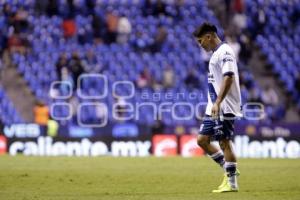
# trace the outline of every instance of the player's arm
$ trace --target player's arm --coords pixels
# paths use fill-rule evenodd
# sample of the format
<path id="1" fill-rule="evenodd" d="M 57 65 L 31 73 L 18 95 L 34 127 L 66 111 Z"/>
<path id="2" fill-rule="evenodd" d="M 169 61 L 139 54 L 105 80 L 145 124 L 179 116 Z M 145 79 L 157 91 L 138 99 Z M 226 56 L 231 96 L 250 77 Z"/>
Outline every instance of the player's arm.
<path id="1" fill-rule="evenodd" d="M 234 78 L 233 73 L 227 73 L 229 74 L 225 74 L 223 80 L 220 90 L 219 95 L 218 93 L 218 98 L 217 98 L 215 103 L 217 104 L 221 104 L 221 103 L 227 94 L 233 82 Z"/>

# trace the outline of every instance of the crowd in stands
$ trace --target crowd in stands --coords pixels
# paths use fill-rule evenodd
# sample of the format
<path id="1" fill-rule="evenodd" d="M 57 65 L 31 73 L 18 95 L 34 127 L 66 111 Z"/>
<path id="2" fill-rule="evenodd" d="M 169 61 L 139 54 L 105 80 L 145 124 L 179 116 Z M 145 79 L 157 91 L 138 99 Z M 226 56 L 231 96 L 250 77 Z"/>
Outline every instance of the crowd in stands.
<path id="1" fill-rule="evenodd" d="M 48 98 L 49 83 L 55 80 L 67 81 L 71 83 L 74 95 L 69 101 L 75 106 L 82 100 L 76 96 L 77 82 L 79 76 L 84 73 L 100 73 L 108 76 L 110 81 L 118 80 L 124 78 L 133 81 L 139 92 L 146 91 L 150 93 L 156 91 L 171 91 L 175 93 L 179 91 L 205 93 L 205 67 L 208 63 L 209 55 L 199 48 L 193 40 L 191 33 L 195 27 L 206 19 L 211 20 L 219 26 L 218 22 L 208 8 L 206 1 L 197 2 L 190 0 L 175 0 L 171 3 L 161 0 L 144 0 L 137 3 L 133 1 L 118 5 L 118 1 L 70 0 L 65 1 L 53 0 L 45 0 L 32 3 L 21 3 L 17 4 L 7 2 L 1 5 L 4 14 L 0 19 L 1 28 L 0 33 L 1 51 L 8 48 L 20 73 L 24 76 L 37 98 L 49 105 L 54 101 Z M 285 110 L 276 93 L 271 87 L 261 88 L 255 81 L 249 69 L 249 60 L 254 38 L 263 32 L 266 21 L 266 14 L 262 7 L 258 8 L 258 17 L 254 22 L 255 31 L 248 31 L 245 3 L 241 0 L 232 1 L 226 0 L 226 11 L 233 16 L 234 28 L 219 32 L 234 50 L 239 64 L 242 97 L 244 102 L 253 101 L 265 103 L 269 121 L 284 120 Z M 47 66 L 41 69 L 34 69 L 33 63 L 41 64 L 47 63 Z M 36 74 L 37 84 L 30 83 L 31 74 Z M 121 101 L 108 96 L 107 103 Z M 161 123 L 169 124 L 174 122 L 167 117 Z M 157 123 L 149 119 L 145 119 L 146 123 Z M 104 114 L 100 111 L 95 114 L 99 117 Z M 300 75 L 295 83 L 300 85 Z M 185 109 L 178 111 L 183 114 L 187 113 Z M 292 15 L 297 19 L 297 12 Z M 42 79 L 41 75 L 49 73 Z M 191 124 L 196 123 L 196 120 L 192 120 Z M 90 89 L 91 93 L 96 92 Z M 195 14 L 200 16 L 195 18 Z"/>
<path id="2" fill-rule="evenodd" d="M 248 68 L 251 68 L 249 61 L 253 49 L 254 49 L 255 44 L 261 45 L 261 41 L 257 41 L 256 38 L 266 34 L 266 27 L 270 26 L 270 23 L 267 19 L 270 14 L 269 10 L 282 10 L 280 8 L 289 9 L 291 15 L 288 20 L 281 22 L 292 27 L 296 22 L 295 18 L 291 17 L 297 15 L 297 4 L 297 0 L 293 1 L 284 1 L 280 2 L 272 1 L 267 2 L 262 1 L 234 0 L 226 0 L 225 3 L 226 12 L 225 23 L 226 31 L 230 37 L 225 40 L 232 46 L 236 53 L 239 56 L 240 66 Z M 253 101 L 260 102 L 264 104 L 267 116 L 270 121 L 279 121 L 285 119 L 286 113 L 290 106 L 290 98 L 288 97 L 287 100 L 279 99 L 275 89 L 270 84 L 262 88 L 258 87 L 257 83 L 249 80 L 243 72 L 240 73 L 241 88 L 250 91 L 247 98 L 249 102 Z M 282 17 L 285 18 L 286 13 L 282 12 L 272 13 L 272 17 L 278 18 Z M 293 88 L 297 88 L 296 84 Z M 287 96 L 290 96 L 289 92 Z M 280 32 L 284 30 L 283 28 Z"/>

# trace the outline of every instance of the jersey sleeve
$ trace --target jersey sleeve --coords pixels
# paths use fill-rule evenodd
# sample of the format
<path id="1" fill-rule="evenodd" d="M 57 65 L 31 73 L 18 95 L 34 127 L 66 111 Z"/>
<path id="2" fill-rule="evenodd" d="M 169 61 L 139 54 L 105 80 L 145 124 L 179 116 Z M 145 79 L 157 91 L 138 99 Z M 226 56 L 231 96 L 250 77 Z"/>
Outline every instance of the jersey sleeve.
<path id="1" fill-rule="evenodd" d="M 223 76 L 230 75 L 234 75 L 235 70 L 236 66 L 236 61 L 235 56 L 231 53 L 227 51 L 226 51 L 222 54 L 221 54 L 220 58 L 221 68 Z"/>

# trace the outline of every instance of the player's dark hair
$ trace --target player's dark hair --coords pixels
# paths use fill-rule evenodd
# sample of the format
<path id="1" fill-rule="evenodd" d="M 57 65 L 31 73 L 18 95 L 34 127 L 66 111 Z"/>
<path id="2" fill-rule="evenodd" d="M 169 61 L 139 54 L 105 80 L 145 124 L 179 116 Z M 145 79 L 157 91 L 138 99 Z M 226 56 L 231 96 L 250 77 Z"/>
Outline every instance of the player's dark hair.
<path id="1" fill-rule="evenodd" d="M 207 33 L 212 32 L 217 33 L 217 29 L 216 26 L 207 22 L 204 23 L 200 26 L 193 32 L 193 36 L 197 38 L 198 38 Z"/>

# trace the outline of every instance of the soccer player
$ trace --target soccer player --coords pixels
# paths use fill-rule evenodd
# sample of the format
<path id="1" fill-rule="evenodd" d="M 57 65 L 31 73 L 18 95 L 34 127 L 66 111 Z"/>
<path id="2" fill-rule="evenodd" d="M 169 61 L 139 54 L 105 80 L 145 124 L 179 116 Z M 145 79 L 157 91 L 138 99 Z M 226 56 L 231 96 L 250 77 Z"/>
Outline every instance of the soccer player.
<path id="1" fill-rule="evenodd" d="M 241 99 L 239 82 L 239 78 L 236 60 L 234 53 L 231 47 L 220 39 L 217 34 L 217 27 L 209 23 L 204 23 L 195 30 L 193 34 L 197 41 L 204 50 L 208 52 L 212 51 L 213 52 L 209 62 L 208 70 L 208 101 L 205 113 L 205 118 L 200 128 L 200 133 L 197 140 L 199 146 L 217 163 L 225 170 L 224 178 L 222 184 L 217 189 L 212 191 L 213 193 L 234 192 L 238 191 L 237 175 L 240 173 L 237 170 L 237 161 L 233 149 L 231 140 L 232 140 L 234 129 L 234 118 L 242 116 L 241 109 Z M 210 142 L 213 140 L 218 140 L 221 148 L 220 150 Z"/>

